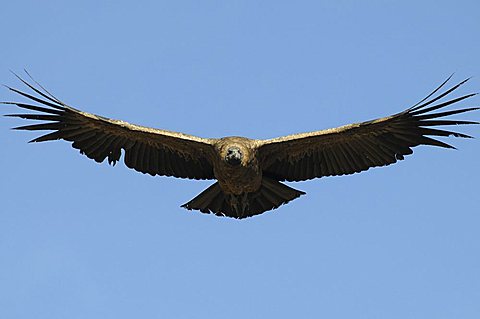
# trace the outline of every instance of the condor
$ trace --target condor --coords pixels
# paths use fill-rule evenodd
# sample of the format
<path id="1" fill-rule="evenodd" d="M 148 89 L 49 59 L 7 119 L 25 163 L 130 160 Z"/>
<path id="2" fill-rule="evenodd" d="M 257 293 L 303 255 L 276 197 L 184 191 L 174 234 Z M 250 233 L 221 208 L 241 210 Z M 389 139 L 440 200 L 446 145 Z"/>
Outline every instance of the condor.
<path id="1" fill-rule="evenodd" d="M 12 114 L 6 115 L 25 119 L 42 121 L 42 123 L 18 127 L 14 129 L 35 131 L 40 130 L 52 131 L 45 135 L 35 138 L 30 142 L 40 142 L 61 139 L 72 142 L 72 146 L 88 157 L 100 163 L 106 159 L 113 165 L 120 160 L 123 151 L 126 166 L 142 173 L 193 179 L 212 179 L 216 182 L 182 207 L 187 209 L 236 218 L 250 217 L 276 208 L 306 193 L 284 185 L 281 181 L 300 181 L 329 176 L 353 174 L 375 167 L 390 165 L 413 153 L 412 148 L 422 144 L 448 148 L 454 147 L 432 137 L 445 137 L 452 136 L 466 138 L 471 136 L 435 127 L 479 123 L 471 121 L 445 119 L 445 117 L 478 109 L 474 108 L 464 108 L 447 111 L 434 112 L 443 108 L 471 97 L 476 94 L 469 94 L 449 99 L 444 99 L 469 79 L 463 81 L 446 90 L 442 91 L 451 76 L 425 98 L 413 106 L 397 114 L 379 119 L 314 132 L 297 134 L 265 140 L 258 140 L 241 137 L 205 138 L 169 131 L 144 127 L 84 112 L 67 105 L 55 97 L 36 82 L 32 84 L 17 76 L 33 92 L 27 93 L 8 86 L 10 90 L 26 98 L 29 102 L 1 102 L 35 112 L 27 114 Z"/>

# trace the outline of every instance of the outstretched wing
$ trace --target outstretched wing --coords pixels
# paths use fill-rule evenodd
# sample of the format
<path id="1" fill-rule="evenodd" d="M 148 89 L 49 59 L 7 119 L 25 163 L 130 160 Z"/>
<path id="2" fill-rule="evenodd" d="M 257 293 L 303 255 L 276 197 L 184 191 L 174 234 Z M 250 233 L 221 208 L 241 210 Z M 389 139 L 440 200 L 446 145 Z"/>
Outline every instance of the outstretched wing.
<path id="1" fill-rule="evenodd" d="M 107 158 L 109 163 L 113 165 L 119 160 L 123 149 L 125 154 L 124 159 L 126 166 L 143 173 L 196 179 L 214 179 L 213 168 L 211 162 L 213 152 L 212 139 L 205 139 L 185 134 L 149 128 L 130 124 L 126 122 L 110 119 L 81 111 L 67 105 L 56 98 L 37 83 L 38 88 L 16 76 L 39 96 L 36 96 L 8 87 L 12 91 L 31 100 L 27 103 L 13 102 L 1 102 L 5 104 L 16 105 L 20 108 L 37 112 L 29 114 L 10 114 L 5 116 L 19 117 L 24 119 L 44 121 L 42 123 L 18 127 L 14 129 L 35 131 L 40 130 L 54 131 L 34 139 L 29 142 L 39 142 L 62 139 L 73 142 L 72 146 L 90 158 L 100 163 Z"/>
<path id="2" fill-rule="evenodd" d="M 455 147 L 427 136 L 450 136 L 470 138 L 468 135 L 435 128 L 437 126 L 467 124 L 478 124 L 478 122 L 454 120 L 445 120 L 444 117 L 474 110 L 479 108 L 466 108 L 435 113 L 431 112 L 471 97 L 476 94 L 468 94 L 441 103 L 437 102 L 465 83 L 468 79 L 433 97 L 448 81 L 450 77 L 420 102 L 408 109 L 395 115 L 375 120 L 315 132 L 291 135 L 258 142 L 258 152 L 264 171 L 264 175 L 280 180 L 295 181 L 306 180 L 319 177 L 351 174 L 363 171 L 373 167 L 389 165 L 403 159 L 405 155 L 414 153 L 411 148 L 420 145 L 430 145 L 448 148 Z"/>

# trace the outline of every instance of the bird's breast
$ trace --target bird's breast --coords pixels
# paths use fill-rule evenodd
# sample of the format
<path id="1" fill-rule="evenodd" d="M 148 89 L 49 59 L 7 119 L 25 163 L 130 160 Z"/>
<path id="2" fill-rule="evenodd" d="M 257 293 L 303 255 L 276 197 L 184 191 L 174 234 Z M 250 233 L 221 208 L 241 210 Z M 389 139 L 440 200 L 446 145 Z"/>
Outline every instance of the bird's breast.
<path id="1" fill-rule="evenodd" d="M 233 167 L 227 163 L 223 163 L 214 168 L 214 173 L 222 189 L 225 193 L 239 195 L 245 193 L 255 192 L 260 188 L 262 176 L 261 171 L 258 166 L 254 164 L 245 166 L 241 165 Z"/>

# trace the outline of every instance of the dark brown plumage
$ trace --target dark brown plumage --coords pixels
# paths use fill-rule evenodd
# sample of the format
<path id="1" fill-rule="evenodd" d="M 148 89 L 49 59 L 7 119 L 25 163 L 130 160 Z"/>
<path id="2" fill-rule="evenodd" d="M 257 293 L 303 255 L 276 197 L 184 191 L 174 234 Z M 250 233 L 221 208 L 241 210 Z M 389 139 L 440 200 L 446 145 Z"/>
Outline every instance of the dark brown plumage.
<path id="1" fill-rule="evenodd" d="M 56 98 L 36 82 L 35 86 L 18 77 L 37 96 L 12 88 L 7 88 L 31 101 L 27 103 L 15 102 L 5 102 L 37 113 L 5 115 L 43 122 L 14 128 L 20 130 L 44 130 L 52 132 L 36 138 L 30 142 L 39 142 L 62 139 L 72 142 L 72 146 L 88 157 L 100 163 L 107 159 L 112 166 L 120 159 L 123 149 L 125 166 L 147 174 L 196 179 L 217 179 L 215 183 L 183 206 L 190 210 L 237 218 L 253 216 L 278 207 L 304 194 L 280 182 L 285 181 L 301 181 L 326 176 L 345 175 L 363 171 L 373 167 L 389 165 L 403 159 L 405 155 L 413 154 L 412 148 L 419 145 L 430 145 L 448 148 L 454 147 L 430 136 L 471 138 L 465 134 L 439 129 L 434 127 L 467 124 L 478 124 L 478 122 L 457 120 L 447 120 L 443 117 L 479 109 L 467 108 L 433 113 L 438 110 L 471 97 L 476 94 L 469 94 L 441 102 L 440 101 L 465 83 L 468 79 L 440 93 L 450 77 L 419 103 L 400 113 L 375 120 L 309 133 L 296 134 L 267 140 L 256 140 L 240 137 L 228 137 L 220 139 L 202 138 L 180 133 L 138 126 L 80 111 L 67 105 Z"/>

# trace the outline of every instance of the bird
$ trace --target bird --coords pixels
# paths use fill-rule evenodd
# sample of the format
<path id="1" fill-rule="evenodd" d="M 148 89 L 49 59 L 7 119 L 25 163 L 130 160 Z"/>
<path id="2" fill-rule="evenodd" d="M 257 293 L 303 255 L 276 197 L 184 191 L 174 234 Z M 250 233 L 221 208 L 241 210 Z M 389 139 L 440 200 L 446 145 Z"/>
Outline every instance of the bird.
<path id="1" fill-rule="evenodd" d="M 41 142 L 61 139 L 72 143 L 72 147 L 99 163 L 106 161 L 113 166 L 122 158 L 126 166 L 144 174 L 203 180 L 216 180 L 212 185 L 181 207 L 219 216 L 241 219 L 261 214 L 279 207 L 306 193 L 288 186 L 283 182 L 295 182 L 330 176 L 348 175 L 395 163 L 413 153 L 413 148 L 422 144 L 450 149 L 454 147 L 433 137 L 448 137 L 473 138 L 467 134 L 436 128 L 440 126 L 453 126 L 467 124 L 479 124 L 479 122 L 446 118 L 452 115 L 478 110 L 478 107 L 461 108 L 445 111 L 445 107 L 473 97 L 476 93 L 450 97 L 452 93 L 469 80 L 468 78 L 446 89 L 453 74 L 418 103 L 396 114 L 378 119 L 346 125 L 340 127 L 261 140 L 237 136 L 218 138 L 204 138 L 178 132 L 146 127 L 85 112 L 68 105 L 58 99 L 35 80 L 25 71 L 31 81 L 14 74 L 25 86 L 24 91 L 9 86 L 5 87 L 28 102 L 0 102 L 31 112 L 10 114 L 6 116 L 42 122 L 13 128 L 17 130 L 38 131 L 50 131 L 46 134 L 35 138 L 29 142 Z"/>

